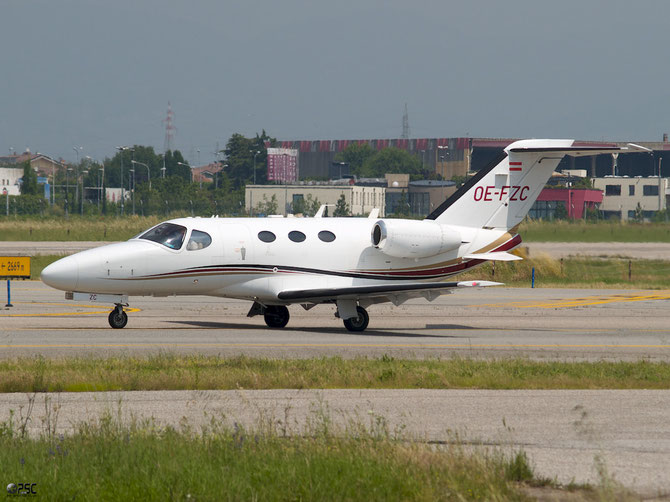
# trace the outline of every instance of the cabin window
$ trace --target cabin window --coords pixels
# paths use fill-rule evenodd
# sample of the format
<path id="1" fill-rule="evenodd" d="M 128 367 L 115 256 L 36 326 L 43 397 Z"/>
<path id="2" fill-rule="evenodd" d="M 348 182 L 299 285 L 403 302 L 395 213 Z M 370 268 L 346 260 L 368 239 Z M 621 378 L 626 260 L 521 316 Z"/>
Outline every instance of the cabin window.
<path id="1" fill-rule="evenodd" d="M 321 241 L 326 242 L 333 242 L 336 238 L 335 234 L 329 231 L 321 231 L 318 233 L 318 237 Z"/>
<path id="2" fill-rule="evenodd" d="M 203 249 L 209 246 L 212 241 L 211 236 L 207 233 L 202 231 L 196 230 L 192 230 L 190 238 L 187 244 L 187 250 L 198 250 Z"/>
<path id="3" fill-rule="evenodd" d="M 294 242 L 303 242 L 306 238 L 305 234 L 301 232 L 297 231 L 291 231 L 288 235 L 290 240 Z"/>
<path id="4" fill-rule="evenodd" d="M 159 243 L 171 249 L 177 250 L 181 248 L 184 240 L 187 229 L 183 226 L 170 223 L 163 223 L 151 229 L 142 235 L 139 239 L 143 239 Z"/>
<path id="5" fill-rule="evenodd" d="M 276 240 L 276 238 L 275 234 L 269 231 L 262 231 L 258 233 L 258 236 L 259 240 L 264 241 L 262 242 L 270 243 Z"/>

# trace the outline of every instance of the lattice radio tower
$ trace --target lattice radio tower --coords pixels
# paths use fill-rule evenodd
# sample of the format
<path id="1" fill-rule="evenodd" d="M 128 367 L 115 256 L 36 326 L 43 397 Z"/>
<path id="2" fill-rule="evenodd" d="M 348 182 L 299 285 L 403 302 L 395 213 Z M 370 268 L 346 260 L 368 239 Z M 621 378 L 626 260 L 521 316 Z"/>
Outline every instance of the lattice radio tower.
<path id="1" fill-rule="evenodd" d="M 164 155 L 167 151 L 172 150 L 176 129 L 174 125 L 174 114 L 171 107 L 171 103 L 168 101 L 168 106 L 166 119 L 161 122 L 165 124 Z"/>
<path id="2" fill-rule="evenodd" d="M 404 139 L 409 139 L 410 135 L 410 130 L 407 105 L 405 102 L 404 112 L 402 120 L 402 134 L 401 138 Z"/>

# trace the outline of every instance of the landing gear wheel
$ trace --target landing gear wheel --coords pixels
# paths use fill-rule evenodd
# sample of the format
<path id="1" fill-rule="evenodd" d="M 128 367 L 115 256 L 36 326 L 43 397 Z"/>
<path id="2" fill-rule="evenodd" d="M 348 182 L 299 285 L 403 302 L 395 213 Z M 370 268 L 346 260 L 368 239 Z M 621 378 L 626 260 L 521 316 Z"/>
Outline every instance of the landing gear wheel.
<path id="1" fill-rule="evenodd" d="M 369 323 L 369 316 L 367 312 L 363 307 L 357 306 L 358 317 L 354 318 L 347 319 L 343 321 L 346 328 L 350 331 L 355 332 L 359 332 L 364 331 L 367 327 Z"/>
<path id="2" fill-rule="evenodd" d="M 284 328 L 287 324 L 289 320 L 290 315 L 288 310 L 286 306 L 268 306 L 265 308 L 264 319 L 268 327 L 273 328 Z"/>
<path id="3" fill-rule="evenodd" d="M 123 307 L 118 306 L 113 310 L 111 311 L 108 317 L 108 320 L 111 327 L 116 329 L 120 329 L 126 326 L 127 322 L 128 322 L 128 318 L 127 314 L 123 311 Z"/>

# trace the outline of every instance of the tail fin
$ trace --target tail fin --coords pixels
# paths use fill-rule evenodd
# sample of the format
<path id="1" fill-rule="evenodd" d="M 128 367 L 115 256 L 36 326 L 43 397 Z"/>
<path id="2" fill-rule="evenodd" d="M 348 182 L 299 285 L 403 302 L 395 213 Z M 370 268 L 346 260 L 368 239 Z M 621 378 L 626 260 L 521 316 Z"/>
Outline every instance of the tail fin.
<path id="1" fill-rule="evenodd" d="M 426 218 L 439 223 L 479 228 L 511 229 L 523 220 L 554 170 L 565 155 L 577 156 L 594 155 L 605 153 L 624 153 L 628 151 L 647 151 L 641 147 L 629 144 L 629 148 L 616 146 L 606 147 L 573 146 L 574 140 L 521 140 L 508 145 L 502 156 L 481 170 L 455 193 Z"/>

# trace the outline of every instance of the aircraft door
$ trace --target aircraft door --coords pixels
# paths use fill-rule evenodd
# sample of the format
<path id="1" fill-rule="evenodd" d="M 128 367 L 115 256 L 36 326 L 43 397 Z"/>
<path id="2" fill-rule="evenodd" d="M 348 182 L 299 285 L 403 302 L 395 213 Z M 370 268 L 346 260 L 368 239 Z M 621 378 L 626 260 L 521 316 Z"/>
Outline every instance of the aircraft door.
<path id="1" fill-rule="evenodd" d="M 223 250 L 223 255 L 228 263 L 237 265 L 246 263 L 250 264 L 254 263 L 254 259 L 253 246 L 251 240 L 251 235 L 249 229 L 243 225 L 234 224 L 222 226 L 221 231 Z"/>

